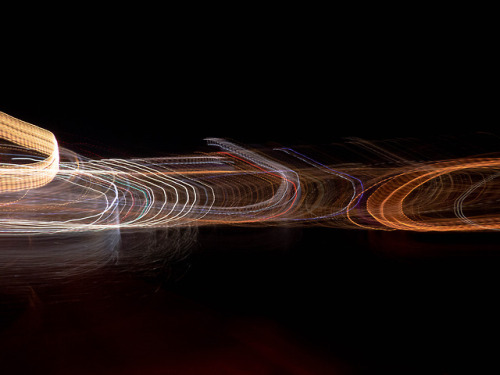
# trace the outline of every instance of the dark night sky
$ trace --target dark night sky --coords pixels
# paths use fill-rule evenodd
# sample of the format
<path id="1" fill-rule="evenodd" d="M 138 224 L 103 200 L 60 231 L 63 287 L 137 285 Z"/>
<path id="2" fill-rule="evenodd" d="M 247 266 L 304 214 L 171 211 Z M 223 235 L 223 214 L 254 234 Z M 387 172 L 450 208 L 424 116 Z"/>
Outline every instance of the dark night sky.
<path id="1" fill-rule="evenodd" d="M 208 368 L 240 368 L 255 362 L 276 370 L 292 352 L 305 367 L 339 366 L 355 373 L 446 373 L 491 358 L 497 347 L 485 341 L 498 335 L 498 308 L 494 303 L 499 281 L 498 235 L 423 235 L 312 229 L 209 229 L 201 231 L 197 248 L 179 268 L 177 282 L 165 274 L 146 280 L 138 276 L 108 276 L 117 283 L 103 284 L 106 291 L 118 289 L 121 298 L 88 294 L 78 303 L 46 308 L 36 335 L 26 339 L 28 349 L 47 369 L 54 369 L 58 349 L 77 362 L 87 357 L 99 368 L 123 371 L 127 364 L 139 368 L 147 363 L 125 357 L 139 347 L 162 368 L 178 361 L 206 361 Z M 132 155 L 183 153 L 205 150 L 203 137 L 227 137 L 248 144 L 326 144 L 348 136 L 376 139 L 495 130 L 499 120 L 489 93 L 488 52 L 475 55 L 473 65 L 463 42 L 426 44 L 403 37 L 388 40 L 365 36 L 327 44 L 325 40 L 295 39 L 288 43 L 274 41 L 254 44 L 239 40 L 218 44 L 202 42 L 173 50 L 137 44 L 94 54 L 74 48 L 57 66 L 40 66 L 12 76 L 13 86 L 5 82 L 0 110 L 53 131 L 61 141 L 84 137 Z M 99 356 L 93 342 L 122 344 L 108 350 L 117 362 Z M 240 340 L 238 346 L 219 339 L 222 325 Z M 104 333 L 82 337 L 85 327 L 101 327 Z M 11 350 L 13 363 L 23 356 L 19 342 Z M 248 358 L 240 354 L 250 347 L 264 355 Z M 85 289 L 77 279 L 66 286 L 70 291 Z M 25 324 L 13 316 L 2 328 Z M 73 369 L 77 365 L 66 358 L 59 369 Z M 83 329 L 75 329 L 71 317 L 63 318 L 70 311 Z M 81 317 L 74 311 L 87 308 L 92 318 Z M 176 346 L 180 342 L 177 355 L 160 354 Z M 37 349 L 42 342 L 50 342 L 41 352 Z M 95 274 L 98 283 L 109 277 Z M 141 347 L 142 334 L 150 341 Z M 424 251 L 427 256 L 407 256 Z"/>
<path id="2" fill-rule="evenodd" d="M 191 38 L 172 40 L 162 49 L 159 39 L 137 40 L 124 38 L 121 42 L 81 43 L 77 40 L 56 51 L 50 49 L 33 52 L 33 62 L 8 61 L 15 67 L 4 76 L 2 110 L 53 130 L 87 135 L 106 143 L 121 146 L 147 148 L 164 152 L 184 152 L 198 149 L 205 136 L 227 137 L 250 143 L 274 142 L 291 144 L 304 143 L 330 143 L 348 135 L 371 139 L 429 134 L 454 134 L 473 130 L 496 131 L 492 77 L 493 63 L 491 49 L 477 40 L 464 36 L 453 39 L 431 35 L 425 36 L 417 31 L 400 34 L 388 30 L 378 33 L 351 30 L 334 38 L 319 37 L 320 30 L 312 30 L 310 35 L 292 34 L 278 40 L 267 34 L 238 34 L 196 35 Z"/>

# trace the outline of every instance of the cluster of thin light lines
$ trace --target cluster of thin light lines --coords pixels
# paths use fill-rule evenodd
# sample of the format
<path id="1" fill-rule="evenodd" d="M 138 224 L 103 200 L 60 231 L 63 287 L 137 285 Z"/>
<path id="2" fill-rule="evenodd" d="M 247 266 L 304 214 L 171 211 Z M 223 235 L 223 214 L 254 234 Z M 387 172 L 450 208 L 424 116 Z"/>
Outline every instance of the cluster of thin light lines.
<path id="1" fill-rule="evenodd" d="M 355 164 L 338 165 L 317 161 L 304 153 L 288 147 L 277 148 L 265 151 L 247 148 L 223 139 L 209 137 L 206 142 L 219 150 L 210 153 L 159 158 L 111 159 L 90 159 L 59 146 L 54 135 L 48 131 L 0 112 L 0 211 L 0 234 L 11 235 L 70 233 L 119 229 L 166 228 L 211 225 L 320 225 L 343 228 L 359 228 L 379 230 L 444 231 L 500 230 L 498 178 L 500 174 L 500 158 L 471 157 L 425 162 L 405 162 L 404 158 L 388 152 L 393 163 L 385 167 Z M 363 147 L 383 155 L 381 148 L 363 140 Z"/>

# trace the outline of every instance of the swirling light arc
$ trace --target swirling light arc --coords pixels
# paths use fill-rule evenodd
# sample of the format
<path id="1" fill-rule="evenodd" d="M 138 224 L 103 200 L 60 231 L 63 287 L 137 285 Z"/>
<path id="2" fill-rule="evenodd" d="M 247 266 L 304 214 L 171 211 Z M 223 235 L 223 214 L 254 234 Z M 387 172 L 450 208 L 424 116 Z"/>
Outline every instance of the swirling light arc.
<path id="1" fill-rule="evenodd" d="M 207 144 L 220 148 L 218 152 L 204 154 L 158 158 L 124 159 L 90 159 L 64 148 L 60 148 L 54 135 L 48 131 L 0 112 L 0 138 L 3 142 L 0 154 L 4 160 L 0 165 L 0 234 L 14 235 L 99 231 L 113 229 L 164 228 L 209 225 L 318 225 L 343 228 L 425 231 L 475 231 L 500 229 L 500 218 L 493 203 L 500 201 L 497 187 L 500 165 L 500 158 L 461 158 L 430 162 L 407 162 L 391 152 L 391 164 L 384 165 L 356 164 L 326 164 L 291 148 L 279 148 L 267 153 L 246 148 L 222 139 L 208 137 Z M 487 211 L 482 205 L 491 201 Z"/>
<path id="2" fill-rule="evenodd" d="M 7 191 L 16 191 L 37 188 L 49 183 L 57 175 L 59 164 L 59 151 L 57 141 L 55 137 L 51 132 L 39 127 L 17 119 L 0 111 L 0 138 L 9 142 L 14 147 L 44 156 L 42 160 L 32 162 L 28 164 L 16 164 L 4 163 L 0 164 L 0 192 Z"/>
<path id="3" fill-rule="evenodd" d="M 444 176 L 449 176 L 456 172 L 478 171 L 491 173 L 500 169 L 500 158 L 478 158 L 474 159 L 460 159 L 429 164 L 400 174 L 385 182 L 370 195 L 367 202 L 367 211 L 381 224 L 389 228 L 405 230 L 422 231 L 474 231 L 483 229 L 500 230 L 500 215 L 488 215 L 478 216 L 473 220 L 467 219 L 463 212 L 464 195 L 466 191 L 462 187 L 457 191 L 463 191 L 459 198 L 454 199 L 453 210 L 455 217 L 448 217 L 444 216 L 417 220 L 410 218 L 408 212 L 412 212 L 429 210 L 430 204 L 425 205 L 419 204 L 418 196 L 411 198 L 411 194 L 424 185 Z M 446 186 L 446 194 L 454 193 L 451 186 Z M 482 178 L 480 185 L 493 178 Z M 470 184 L 469 190 L 478 184 Z M 451 211 L 448 204 L 445 211 Z M 443 202 L 437 202 L 434 198 L 434 204 Z"/>

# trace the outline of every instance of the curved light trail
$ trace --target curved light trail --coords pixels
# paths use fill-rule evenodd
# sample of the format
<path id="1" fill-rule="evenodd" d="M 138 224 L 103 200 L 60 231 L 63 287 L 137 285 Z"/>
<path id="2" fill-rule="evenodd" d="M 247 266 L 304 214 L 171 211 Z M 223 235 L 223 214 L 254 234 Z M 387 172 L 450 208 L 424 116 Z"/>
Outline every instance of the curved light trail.
<path id="1" fill-rule="evenodd" d="M 6 155 L 8 160 L 0 162 L 0 192 L 11 191 L 16 191 L 36 188 L 44 185 L 48 183 L 54 178 L 58 171 L 58 164 L 59 160 L 58 145 L 55 136 L 50 132 L 41 128 L 17 119 L 0 111 L 0 139 L 8 142 L 1 145 L 0 153 L 3 159 Z M 18 161 L 13 164 L 12 161 Z M 26 154 L 25 158 L 21 157 Z"/>
<path id="2" fill-rule="evenodd" d="M 251 150 L 222 139 L 208 138 L 208 144 L 220 150 L 212 153 L 162 158 L 121 159 L 90 159 L 64 148 L 60 148 L 54 135 L 48 131 L 0 112 L 0 235 L 22 235 L 93 232 L 107 230 L 126 230 L 214 225 L 323 225 L 331 227 L 421 231 L 479 231 L 500 229 L 500 158 L 492 157 L 462 158 L 431 162 L 409 162 L 391 152 L 389 163 L 373 165 L 360 163 L 328 163 L 317 161 L 304 153 L 290 148 L 281 148 L 268 151 Z M 357 141 L 365 148 L 383 156 L 384 151 L 365 142 Z"/>

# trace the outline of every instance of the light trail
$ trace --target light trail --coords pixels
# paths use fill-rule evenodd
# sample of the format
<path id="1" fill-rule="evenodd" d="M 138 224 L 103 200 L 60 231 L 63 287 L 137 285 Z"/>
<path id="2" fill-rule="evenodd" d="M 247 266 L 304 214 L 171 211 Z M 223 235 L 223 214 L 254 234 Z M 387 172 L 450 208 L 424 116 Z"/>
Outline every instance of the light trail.
<path id="1" fill-rule="evenodd" d="M 0 165 L 0 192 L 11 191 L 16 191 L 36 188 L 44 185 L 48 183 L 54 178 L 58 171 L 59 158 L 58 145 L 55 137 L 51 132 L 17 119 L 0 111 L 0 139 L 7 141 L 10 144 L 2 145 L 2 155 L 11 156 L 27 151 L 32 155 L 42 154 L 43 159 L 37 160 L 26 156 L 26 160 L 32 161 L 32 163 L 24 164 L 15 164 L 3 162 Z M 10 154 L 8 151 L 16 151 L 16 154 Z M 13 160 L 20 159 L 14 157 Z M 8 150 L 7 153 L 3 150 Z"/>
<path id="2" fill-rule="evenodd" d="M 498 186 L 490 184 L 497 175 L 500 168 L 500 158 L 484 159 L 461 159 L 435 163 L 412 169 L 397 176 L 384 183 L 371 194 L 367 202 L 367 210 L 377 221 L 388 228 L 418 231 L 476 231 L 482 229 L 500 230 L 500 216 L 498 211 L 488 215 L 486 208 L 482 208 L 472 219 L 464 214 L 465 199 L 481 186 L 485 187 L 481 193 L 484 203 L 498 203 L 499 195 Z M 467 205 L 472 208 L 477 207 L 477 202 Z M 485 177 L 492 173 L 493 176 Z M 445 183 L 444 178 L 449 178 Z M 479 182 L 473 182 L 479 178 Z"/>
<path id="3" fill-rule="evenodd" d="M 277 226 L 320 225 L 333 227 L 385 230 L 434 231 L 479 231 L 500 229 L 500 157 L 476 157 L 429 161 L 411 161 L 366 141 L 351 142 L 386 160 L 380 163 L 316 161 L 313 157 L 294 149 L 252 150 L 222 139 L 208 138 L 208 144 L 220 149 L 212 153 L 161 158 L 123 159 L 90 159 L 58 146 L 55 136 L 50 132 L 0 112 L 0 235 L 13 236 L 98 232 L 108 230 L 129 231 L 152 228 L 179 228 L 209 225 L 256 225 Z"/>

